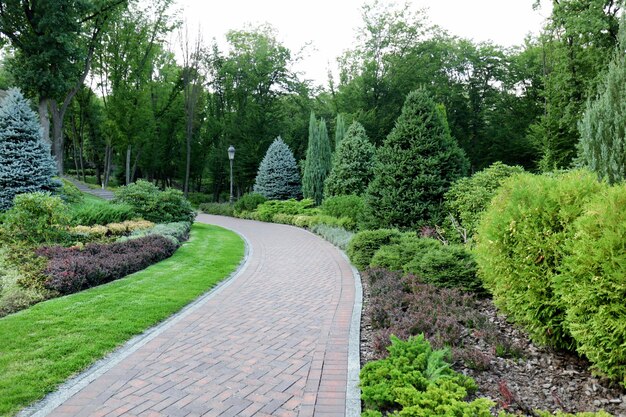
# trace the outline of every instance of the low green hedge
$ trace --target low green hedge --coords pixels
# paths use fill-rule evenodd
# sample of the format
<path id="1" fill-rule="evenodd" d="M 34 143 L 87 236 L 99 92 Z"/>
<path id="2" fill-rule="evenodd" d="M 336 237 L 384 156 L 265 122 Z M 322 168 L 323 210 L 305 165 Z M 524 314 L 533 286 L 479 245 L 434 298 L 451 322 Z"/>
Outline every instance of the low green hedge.
<path id="1" fill-rule="evenodd" d="M 347 253 L 351 261 L 358 269 L 362 270 L 368 267 L 376 251 L 383 246 L 396 243 L 400 240 L 402 233 L 395 229 L 380 229 L 376 230 L 368 230 L 357 233 L 351 241 L 347 248 Z"/>

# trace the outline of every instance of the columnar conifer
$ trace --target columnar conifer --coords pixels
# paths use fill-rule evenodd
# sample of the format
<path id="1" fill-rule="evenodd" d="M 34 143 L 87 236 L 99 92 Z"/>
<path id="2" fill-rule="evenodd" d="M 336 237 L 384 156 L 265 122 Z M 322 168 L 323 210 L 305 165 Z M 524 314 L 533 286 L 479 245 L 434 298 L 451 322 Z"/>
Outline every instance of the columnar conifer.
<path id="1" fill-rule="evenodd" d="M 324 182 L 331 168 L 331 152 L 325 120 L 321 119 L 318 123 L 313 112 L 310 119 L 309 138 L 303 178 L 303 191 L 304 197 L 313 199 L 317 205 L 321 204 L 323 197 L 323 192 Z"/>

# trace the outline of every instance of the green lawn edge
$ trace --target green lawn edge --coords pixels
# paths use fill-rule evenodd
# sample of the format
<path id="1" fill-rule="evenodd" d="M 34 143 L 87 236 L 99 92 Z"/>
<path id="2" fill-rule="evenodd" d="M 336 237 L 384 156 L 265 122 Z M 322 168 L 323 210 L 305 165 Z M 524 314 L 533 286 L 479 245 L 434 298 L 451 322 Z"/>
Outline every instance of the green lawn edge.
<path id="1" fill-rule="evenodd" d="M 72 376 L 83 370 L 133 337 L 167 318 L 232 274 L 241 262 L 245 251 L 244 240 L 234 232 L 216 226 L 194 223 L 190 239 L 171 257 L 125 278 L 75 294 L 40 303 L 28 309 L 0 319 L 0 416 L 11 416 L 26 406 L 42 398 Z"/>

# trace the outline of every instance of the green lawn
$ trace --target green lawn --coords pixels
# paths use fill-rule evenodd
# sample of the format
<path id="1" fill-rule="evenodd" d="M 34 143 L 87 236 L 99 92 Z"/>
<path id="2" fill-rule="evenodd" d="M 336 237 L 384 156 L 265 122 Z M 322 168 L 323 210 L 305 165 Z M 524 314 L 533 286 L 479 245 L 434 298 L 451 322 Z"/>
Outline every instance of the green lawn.
<path id="1" fill-rule="evenodd" d="M 123 279 L 75 294 L 40 303 L 28 309 L 0 319 L 0 415 L 12 415 L 25 406 L 41 398 L 71 376 L 79 372 L 131 338 L 173 314 L 233 272 L 240 262 L 244 253 L 244 244 L 241 238 L 233 232 L 214 226 L 195 224 L 192 229 L 191 239 L 170 258 Z"/>

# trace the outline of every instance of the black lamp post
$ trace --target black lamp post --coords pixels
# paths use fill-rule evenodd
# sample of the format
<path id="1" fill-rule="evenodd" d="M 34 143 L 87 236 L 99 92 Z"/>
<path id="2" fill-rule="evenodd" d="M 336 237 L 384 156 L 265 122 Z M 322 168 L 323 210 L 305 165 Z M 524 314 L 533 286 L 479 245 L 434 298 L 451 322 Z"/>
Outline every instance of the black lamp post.
<path id="1" fill-rule="evenodd" d="M 235 149 L 231 144 L 228 150 L 228 155 L 230 162 L 230 202 L 232 205 L 233 201 L 233 162 L 235 153 Z"/>

